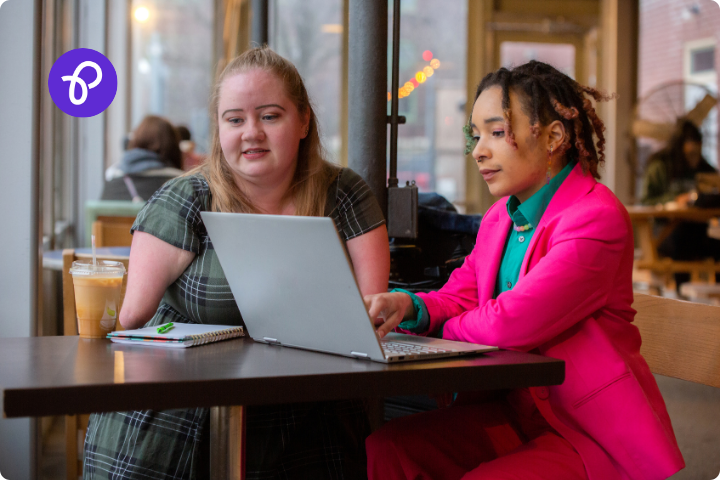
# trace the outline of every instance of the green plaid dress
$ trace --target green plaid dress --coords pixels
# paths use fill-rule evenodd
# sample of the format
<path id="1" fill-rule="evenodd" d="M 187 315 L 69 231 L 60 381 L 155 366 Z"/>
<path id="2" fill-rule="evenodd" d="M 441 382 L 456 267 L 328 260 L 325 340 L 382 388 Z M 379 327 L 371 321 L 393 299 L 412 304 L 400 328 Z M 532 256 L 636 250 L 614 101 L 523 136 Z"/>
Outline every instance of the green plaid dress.
<path id="1" fill-rule="evenodd" d="M 370 431 L 361 401 L 327 402 L 248 407 L 247 423 L 246 479 L 345 479 L 366 478 L 364 439 Z M 85 442 L 83 479 L 206 479 L 209 471 L 209 410 L 205 408 L 159 411 L 112 412 L 91 415 Z M 172 179 L 156 192 L 136 218 L 133 230 L 149 233 L 174 246 L 195 253 L 196 257 L 183 274 L 167 290 L 156 313 L 147 326 L 169 322 L 244 325 L 241 316 L 200 216 L 200 212 L 210 210 L 211 194 L 205 178 L 199 174 Z M 384 224 L 384 218 L 375 198 L 366 183 L 352 170 L 343 168 L 329 187 L 325 214 L 333 219 L 341 235 L 346 241 Z"/>

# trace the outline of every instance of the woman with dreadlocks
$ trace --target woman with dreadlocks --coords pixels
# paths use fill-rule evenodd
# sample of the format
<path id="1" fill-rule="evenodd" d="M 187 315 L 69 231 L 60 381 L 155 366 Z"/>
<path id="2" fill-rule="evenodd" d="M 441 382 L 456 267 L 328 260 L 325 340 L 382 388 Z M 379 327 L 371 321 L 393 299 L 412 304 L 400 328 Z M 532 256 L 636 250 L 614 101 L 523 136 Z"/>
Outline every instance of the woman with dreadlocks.
<path id="1" fill-rule="evenodd" d="M 381 337 L 396 327 L 405 332 L 539 353 L 565 361 L 566 373 L 563 385 L 502 391 L 487 395 L 460 393 L 449 408 L 396 419 L 374 433 L 366 440 L 369 479 L 593 479 L 664 479 L 684 467 L 662 396 L 639 350 L 642 341 L 633 321 L 631 274 L 633 255 L 632 229 L 626 210 L 610 190 L 596 181 L 604 156 L 604 126 L 590 102 L 611 99 L 599 91 L 579 84 L 547 64 L 534 61 L 510 70 L 503 68 L 486 76 L 478 87 L 468 128 L 468 146 L 491 193 L 501 198 L 484 215 L 475 248 L 440 291 L 415 295 L 397 291 L 364 297 L 372 318 L 381 317 L 386 321 L 377 330 Z"/>

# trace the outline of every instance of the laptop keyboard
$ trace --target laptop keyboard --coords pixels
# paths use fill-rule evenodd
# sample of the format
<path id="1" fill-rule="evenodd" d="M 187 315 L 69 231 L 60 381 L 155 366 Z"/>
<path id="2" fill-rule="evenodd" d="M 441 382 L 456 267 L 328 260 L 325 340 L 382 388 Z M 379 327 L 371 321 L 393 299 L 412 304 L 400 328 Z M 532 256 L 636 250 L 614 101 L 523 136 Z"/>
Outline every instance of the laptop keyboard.
<path id="1" fill-rule="evenodd" d="M 429 346 L 397 342 L 389 341 L 381 342 L 381 345 L 386 356 L 424 355 L 431 354 L 456 352 L 455 350 L 438 348 Z"/>

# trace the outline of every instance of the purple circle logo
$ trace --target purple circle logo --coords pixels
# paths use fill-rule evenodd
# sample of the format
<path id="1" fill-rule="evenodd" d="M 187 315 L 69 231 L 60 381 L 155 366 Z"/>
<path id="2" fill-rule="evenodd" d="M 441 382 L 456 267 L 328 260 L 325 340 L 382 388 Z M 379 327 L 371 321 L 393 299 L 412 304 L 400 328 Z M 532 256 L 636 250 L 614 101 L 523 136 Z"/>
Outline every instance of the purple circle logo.
<path id="1" fill-rule="evenodd" d="M 48 86 L 50 94 L 57 107 L 67 114 L 76 117 L 92 117 L 104 111 L 114 100 L 117 90 L 117 74 L 111 62 L 101 53 L 91 49 L 79 48 L 67 52 L 58 58 L 51 69 L 48 80 Z"/>

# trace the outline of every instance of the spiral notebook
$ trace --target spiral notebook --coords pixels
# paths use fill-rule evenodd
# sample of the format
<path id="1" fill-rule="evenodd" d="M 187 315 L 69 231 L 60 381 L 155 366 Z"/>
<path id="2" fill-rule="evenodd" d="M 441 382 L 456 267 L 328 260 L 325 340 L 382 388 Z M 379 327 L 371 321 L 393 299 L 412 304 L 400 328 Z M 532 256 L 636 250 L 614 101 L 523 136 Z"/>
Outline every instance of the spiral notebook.
<path id="1" fill-rule="evenodd" d="M 226 325 L 212 325 L 175 323 L 172 329 L 164 333 L 157 333 L 157 326 L 131 330 L 111 332 L 107 336 L 113 343 L 155 346 L 171 348 L 185 348 L 244 336 L 244 330 L 242 326 L 230 327 Z"/>

